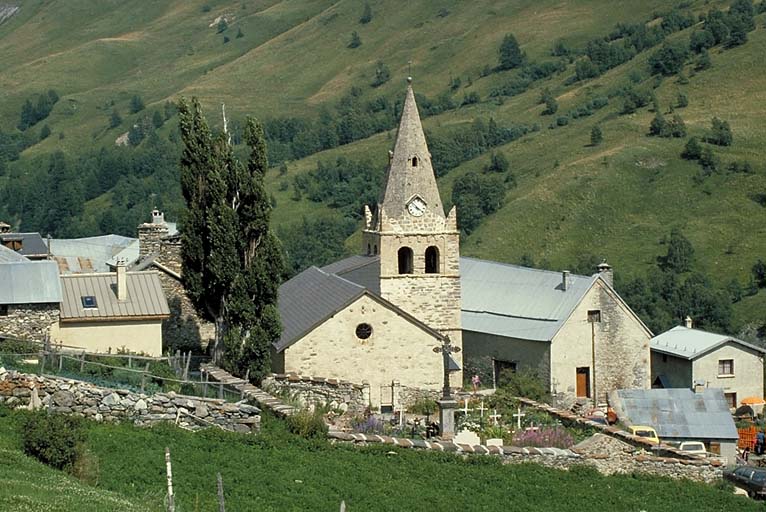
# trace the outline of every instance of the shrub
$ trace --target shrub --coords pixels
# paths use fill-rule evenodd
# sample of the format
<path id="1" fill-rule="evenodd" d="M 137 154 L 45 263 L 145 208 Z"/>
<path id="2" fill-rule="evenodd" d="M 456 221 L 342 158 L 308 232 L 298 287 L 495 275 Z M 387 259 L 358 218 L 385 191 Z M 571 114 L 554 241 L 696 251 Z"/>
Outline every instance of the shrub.
<path id="1" fill-rule="evenodd" d="M 428 415 L 436 413 L 438 410 L 438 405 L 436 401 L 428 398 L 423 397 L 418 399 L 407 408 L 408 412 L 413 414 Z"/>
<path id="2" fill-rule="evenodd" d="M 308 439 L 319 439 L 327 436 L 328 428 L 321 414 L 307 410 L 302 410 L 288 417 L 286 421 L 287 427 L 290 432 L 301 437 Z"/>
<path id="3" fill-rule="evenodd" d="M 21 432 L 24 452 L 28 455 L 33 456 L 41 462 L 57 469 L 72 469 L 82 452 L 85 436 L 82 421 L 75 417 L 60 415 L 50 415 L 46 412 L 36 412 L 27 416 L 21 426 Z"/>
<path id="4" fill-rule="evenodd" d="M 591 131 L 590 137 L 590 141 L 592 146 L 596 146 L 603 141 L 603 134 L 601 129 L 598 125 L 594 125 Z"/>
<path id="5" fill-rule="evenodd" d="M 571 434 L 563 427 L 559 426 L 553 427 L 542 427 L 535 430 L 531 430 L 516 432 L 513 437 L 513 445 L 520 447 L 539 447 L 568 448 L 574 444 L 574 440 Z"/>
<path id="6" fill-rule="evenodd" d="M 728 122 L 714 117 L 711 122 L 712 126 L 712 130 L 710 135 L 706 140 L 710 143 L 722 146 L 730 146 L 733 141 L 733 136 Z"/>
<path id="7" fill-rule="evenodd" d="M 351 39 L 347 47 L 353 49 L 359 47 L 362 43 L 359 35 L 357 31 L 353 31 L 351 35 Z"/>
<path id="8" fill-rule="evenodd" d="M 650 69 L 653 74 L 672 75 L 678 73 L 682 68 L 688 56 L 689 52 L 687 46 L 680 43 L 665 43 L 662 47 L 653 54 L 648 60 Z"/>
<path id="9" fill-rule="evenodd" d="M 684 150 L 681 155 L 683 159 L 692 160 L 698 160 L 700 157 L 702 152 L 702 148 L 697 138 L 692 136 L 687 142 Z"/>
<path id="10" fill-rule="evenodd" d="M 514 372 L 510 368 L 502 371 L 498 377 L 498 387 L 512 396 L 523 397 L 539 401 L 546 402 L 550 400 L 550 394 L 548 388 L 540 378 L 537 372 L 527 369 Z"/>

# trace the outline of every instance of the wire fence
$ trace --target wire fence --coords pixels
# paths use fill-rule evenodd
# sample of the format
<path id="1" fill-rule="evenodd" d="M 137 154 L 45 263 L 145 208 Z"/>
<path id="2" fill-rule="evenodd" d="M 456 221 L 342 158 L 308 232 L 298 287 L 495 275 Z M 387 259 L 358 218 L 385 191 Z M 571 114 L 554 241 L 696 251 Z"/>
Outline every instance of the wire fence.
<path id="1" fill-rule="evenodd" d="M 126 389 L 147 394 L 172 391 L 184 395 L 238 401 L 244 398 L 240 391 L 219 382 L 211 382 L 208 374 L 199 367 L 210 358 L 178 351 L 174 355 L 156 357 L 128 354 L 106 354 L 89 352 L 82 348 L 38 341 L 5 337 L 0 340 L 0 366 L 38 375 L 61 377 L 85 381 L 99 386 Z"/>

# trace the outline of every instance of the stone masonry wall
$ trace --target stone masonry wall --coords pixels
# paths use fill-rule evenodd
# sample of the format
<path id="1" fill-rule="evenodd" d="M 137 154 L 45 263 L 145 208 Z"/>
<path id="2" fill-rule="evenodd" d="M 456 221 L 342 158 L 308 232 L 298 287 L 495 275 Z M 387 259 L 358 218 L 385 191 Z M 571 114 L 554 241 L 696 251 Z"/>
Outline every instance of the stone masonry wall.
<path id="1" fill-rule="evenodd" d="M 607 450 L 602 453 L 578 453 L 577 451 L 552 448 L 525 448 L 510 446 L 492 446 L 456 444 L 451 442 L 398 438 L 357 433 L 330 432 L 329 437 L 332 442 L 349 443 L 360 445 L 380 443 L 404 448 L 427 449 L 466 455 L 471 454 L 500 456 L 504 464 L 515 464 L 534 463 L 554 469 L 568 470 L 574 466 L 591 466 L 604 475 L 637 473 L 709 483 L 718 482 L 722 476 L 723 465 L 717 460 L 688 460 L 646 456 L 642 454 L 612 457 Z"/>
<path id="2" fill-rule="evenodd" d="M 34 340 L 43 340 L 50 332 L 51 326 L 58 324 L 59 314 L 59 306 L 57 303 L 43 304 L 8 305 L 8 315 L 4 316 L 0 316 L 0 336 L 15 337 Z"/>
<path id="3" fill-rule="evenodd" d="M 243 433 L 257 433 L 260 429 L 260 411 L 257 407 L 244 403 L 228 403 L 222 400 L 178 395 L 172 392 L 147 395 L 123 390 L 100 387 L 81 381 L 24 374 L 0 368 L 0 403 L 13 407 L 28 405 L 36 389 L 43 407 L 54 413 L 71 414 L 97 421 L 130 421 L 139 426 L 146 426 L 162 422 L 173 422 L 184 428 L 192 430 L 217 426 L 226 430 Z"/>
<path id="4" fill-rule="evenodd" d="M 294 374 L 272 374 L 263 380 L 261 386 L 264 390 L 272 394 L 286 396 L 293 400 L 299 401 L 302 406 L 321 406 L 328 405 L 333 408 L 354 414 L 362 414 L 369 405 L 370 391 L 369 385 L 359 385 L 340 380 L 319 377 L 301 376 Z"/>

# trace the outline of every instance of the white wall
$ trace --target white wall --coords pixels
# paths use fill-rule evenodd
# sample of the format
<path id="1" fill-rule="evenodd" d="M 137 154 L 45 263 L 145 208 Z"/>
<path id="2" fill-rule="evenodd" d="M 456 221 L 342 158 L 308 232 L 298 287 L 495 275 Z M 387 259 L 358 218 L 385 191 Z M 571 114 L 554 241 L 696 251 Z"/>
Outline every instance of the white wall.
<path id="1" fill-rule="evenodd" d="M 725 393 L 737 393 L 738 402 L 747 397 L 754 396 L 764 398 L 764 371 L 762 355 L 756 351 L 733 342 L 728 342 L 717 349 L 700 357 L 693 361 L 693 380 L 705 380 L 707 387 L 722 388 Z M 734 359 L 734 376 L 722 376 L 718 374 L 718 360 Z"/>
<path id="2" fill-rule="evenodd" d="M 156 357 L 162 355 L 162 340 L 161 319 L 151 321 L 91 322 L 61 322 L 51 330 L 51 339 L 70 346 L 80 347 L 89 352 L 117 353 L 118 350 L 124 349 L 132 353 L 143 354 Z"/>

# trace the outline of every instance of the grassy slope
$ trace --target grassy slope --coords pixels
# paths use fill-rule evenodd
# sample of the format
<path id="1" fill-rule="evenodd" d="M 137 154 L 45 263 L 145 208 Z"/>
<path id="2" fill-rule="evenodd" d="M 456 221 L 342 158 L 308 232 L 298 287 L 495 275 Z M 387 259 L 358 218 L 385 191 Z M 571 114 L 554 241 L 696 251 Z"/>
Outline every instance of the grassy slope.
<path id="1" fill-rule="evenodd" d="M 656 9 L 669 7 L 665 1 L 477 1 L 374 2 L 374 18 L 368 26 L 356 23 L 362 7 L 352 0 L 269 0 L 254 2 L 153 2 L 150 7 L 139 1 L 94 4 L 81 0 L 24 3 L 21 13 L 0 27 L 0 118 L 6 127 L 15 124 L 21 102 L 31 94 L 54 86 L 63 96 L 48 122 L 55 133 L 66 132 L 66 138 L 52 137 L 26 151 L 29 155 L 61 148 L 73 151 L 92 144 L 108 144 L 128 126 L 127 104 L 131 95 L 141 93 L 150 109 L 179 94 L 200 96 L 209 112 L 224 100 L 231 115 L 310 115 L 322 105 L 330 105 L 352 85 L 362 85 L 366 95 L 400 93 L 410 59 L 418 91 L 432 96 L 445 90 L 451 76 L 470 77 L 473 83 L 457 93 L 477 91 L 486 99 L 488 91 L 510 75 L 506 72 L 479 79 L 480 69 L 495 62 L 497 46 L 505 33 L 513 31 L 532 60 L 546 59 L 553 41 L 560 37 L 575 45 L 608 32 L 616 22 L 642 20 Z M 508 195 L 508 204 L 464 241 L 464 254 L 515 262 L 525 252 L 555 268 L 573 262 L 581 251 L 607 257 L 620 273 L 636 274 L 664 249 L 656 242 L 674 226 L 680 226 L 696 246 L 701 267 L 721 283 L 735 276 L 744 282 L 754 259 L 762 255 L 765 211 L 747 197 L 766 188 L 762 155 L 766 80 L 763 58 L 766 42 L 762 15 L 748 45 L 713 55 L 714 68 L 692 77 L 686 86 L 667 78 L 657 92 L 664 109 L 681 89 L 689 95 L 690 106 L 680 111 L 691 134 L 702 135 L 714 114 L 732 122 L 735 146 L 719 151 L 726 159 L 748 159 L 756 166 L 756 176 L 717 176 L 698 186 L 692 180 L 698 166 L 679 159 L 683 141 L 651 139 L 645 136 L 652 114 L 644 110 L 632 116 L 616 117 L 619 99 L 593 117 L 574 121 L 568 127 L 538 132 L 503 148 L 520 183 Z M 540 117 L 539 89 L 547 85 L 559 97 L 560 113 L 625 80 L 631 70 L 645 68 L 645 54 L 584 85 L 563 86 L 569 71 L 499 105 L 489 101 L 426 120 L 426 128 L 435 129 L 491 115 L 502 121 L 550 124 L 551 117 Z M 340 155 L 365 156 L 382 165 L 392 141 L 390 132 L 290 164 L 289 177 L 313 167 L 317 159 Z M 272 173 L 268 182 L 278 201 L 274 221 L 284 223 L 325 210 L 321 205 L 291 200 L 292 191 L 279 192 L 276 185 L 284 179 Z M 376 60 L 386 61 L 395 78 L 378 90 L 367 88 Z M 452 181 L 464 172 L 482 168 L 487 155 L 460 167 L 441 180 L 442 194 L 449 199 Z M 228 45 L 210 24 L 218 15 L 234 16 Z M 106 130 L 111 99 L 127 120 L 120 129 Z M 597 148 L 587 147 L 589 129 L 597 122 L 602 123 L 606 140 Z M 754 317 L 758 296 L 739 305 L 738 317 Z M 355 50 L 345 48 L 352 30 L 359 31 L 363 44 Z M 727 3 L 695 1 L 693 7 L 701 10 Z M 109 202 L 108 195 L 89 204 L 91 210 Z M 246 37 L 233 38 L 240 25 Z"/>
<path id="2" fill-rule="evenodd" d="M 100 506 L 118 493 L 140 501 L 145 510 L 161 510 L 165 489 L 164 447 L 171 449 L 177 510 L 216 510 L 215 473 L 222 473 L 228 510 L 288 511 L 336 510 L 341 500 L 345 500 L 349 510 L 407 511 L 454 510 L 508 510 L 509 503 L 519 510 L 558 510 L 564 502 L 568 509 L 584 509 L 597 502 L 614 511 L 643 510 L 662 511 L 757 510 L 757 503 L 707 486 L 683 481 L 627 476 L 602 477 L 592 471 L 573 473 L 545 469 L 536 465 L 503 466 L 493 457 L 476 456 L 465 460 L 450 454 L 372 447 L 356 449 L 346 446 L 333 447 L 323 442 L 308 442 L 287 435 L 281 422 L 265 417 L 265 432 L 259 438 L 213 432 L 193 434 L 170 427 L 150 430 L 124 425 L 91 425 L 88 442 L 99 463 L 99 491 L 70 483 L 69 479 L 28 459 L 10 447 L 18 441 L 11 417 L 0 418 L 0 428 L 10 459 L 28 471 L 26 488 L 0 487 L 0 505 L 12 493 L 17 495 L 12 505 L 2 510 L 124 510 Z M 94 501 L 80 507 L 48 508 L 65 500 L 43 490 L 39 492 L 35 484 L 53 475 L 58 478 L 57 492 L 62 481 Z M 16 504 L 35 499 L 37 505 L 27 508 Z M 0 471 L 7 467 L 0 463 Z"/>

